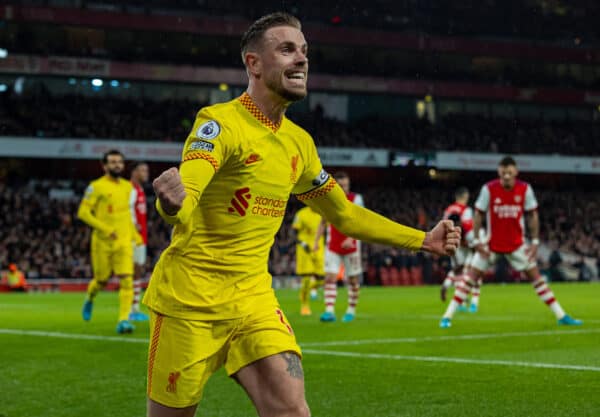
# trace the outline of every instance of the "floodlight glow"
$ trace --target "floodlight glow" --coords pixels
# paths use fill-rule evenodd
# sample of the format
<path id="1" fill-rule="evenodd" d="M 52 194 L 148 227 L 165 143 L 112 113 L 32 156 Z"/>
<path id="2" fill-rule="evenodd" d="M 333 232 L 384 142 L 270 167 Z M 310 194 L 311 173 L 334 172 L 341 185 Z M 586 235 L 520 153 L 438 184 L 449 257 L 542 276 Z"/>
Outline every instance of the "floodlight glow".
<path id="1" fill-rule="evenodd" d="M 1 48 L 0 49 L 0 59 L 3 59 L 7 57 L 8 56 L 8 52 L 7 49 Z"/>
<path id="2" fill-rule="evenodd" d="M 95 78 L 96 79 L 92 79 L 91 84 L 95 87 L 102 87 L 103 85 L 103 81 L 101 79 Z"/>

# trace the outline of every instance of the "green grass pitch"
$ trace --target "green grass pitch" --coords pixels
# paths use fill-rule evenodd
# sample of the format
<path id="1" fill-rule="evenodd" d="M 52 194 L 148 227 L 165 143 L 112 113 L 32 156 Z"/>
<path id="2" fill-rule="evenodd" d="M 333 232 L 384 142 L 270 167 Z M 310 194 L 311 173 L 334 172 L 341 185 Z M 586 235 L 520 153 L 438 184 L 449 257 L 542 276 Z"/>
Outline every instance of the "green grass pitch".
<path id="1" fill-rule="evenodd" d="M 480 310 L 477 314 L 457 313 L 451 329 L 438 329 L 438 321 L 446 305 L 438 300 L 438 287 L 382 288 L 362 288 L 356 322 L 323 324 L 318 321 L 323 301 L 312 302 L 313 317 L 300 317 L 296 291 L 280 290 L 278 296 L 303 348 L 307 398 L 314 417 L 475 416 L 577 416 L 600 416 L 600 283 L 551 285 L 558 299 L 571 315 L 584 320 L 584 326 L 571 328 L 557 326 L 554 316 L 537 297 L 530 285 L 489 285 L 483 287 Z M 142 322 L 134 334 L 120 337 L 115 334 L 117 307 L 117 293 L 101 293 L 97 300 L 92 321 L 85 324 L 80 317 L 83 294 L 0 294 L 0 417 L 118 416 L 123 417 L 145 416 L 145 382 L 148 324 Z M 251 404 L 240 387 L 220 371 L 209 382 L 196 416 L 217 417 L 243 417 L 256 415 Z M 346 293 L 342 289 L 338 295 L 338 319 L 346 307 Z"/>

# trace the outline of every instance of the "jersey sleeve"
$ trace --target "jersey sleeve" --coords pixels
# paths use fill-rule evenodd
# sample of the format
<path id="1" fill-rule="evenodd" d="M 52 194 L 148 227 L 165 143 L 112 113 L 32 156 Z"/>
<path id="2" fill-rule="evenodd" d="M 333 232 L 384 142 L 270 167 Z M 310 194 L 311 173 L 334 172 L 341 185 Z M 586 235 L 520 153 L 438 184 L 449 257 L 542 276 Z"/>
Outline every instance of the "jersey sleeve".
<path id="1" fill-rule="evenodd" d="M 487 212 L 489 208 L 490 198 L 490 194 L 489 189 L 487 185 L 484 185 L 481 189 L 481 190 L 477 199 L 475 203 L 475 208 L 480 211 L 483 212 Z"/>
<path id="2" fill-rule="evenodd" d="M 226 120 L 217 120 L 211 113 L 209 109 L 206 108 L 199 111 L 193 127 L 185 143 L 182 153 L 182 164 L 188 161 L 201 159 L 207 162 L 213 167 L 215 172 L 223 165 L 229 156 L 232 145 L 234 139 L 232 129 L 228 125 Z"/>
<path id="3" fill-rule="evenodd" d="M 323 168 L 313 140 L 308 135 L 306 148 L 302 155 L 304 162 L 303 171 L 299 177 L 298 181 L 292 191 L 293 194 L 300 195 L 307 195 L 311 192 L 321 188 L 329 182 L 333 181 L 328 174 Z"/>
<path id="4" fill-rule="evenodd" d="M 98 230 L 108 235 L 112 233 L 115 229 L 110 225 L 105 223 L 98 219 L 94 213 L 97 207 L 98 201 L 101 195 L 99 188 L 96 184 L 90 183 L 87 187 L 77 212 L 77 217 L 94 229 Z"/>
<path id="5" fill-rule="evenodd" d="M 165 221 L 172 225 L 186 223 L 197 206 L 204 190 L 210 182 L 215 174 L 226 162 L 234 147 L 235 138 L 232 129 L 225 121 L 216 119 L 211 113 L 209 109 L 205 108 L 198 113 L 196 120 L 183 148 L 181 165 L 179 171 L 186 195 L 181 208 L 176 214 L 172 215 L 165 213 L 158 198 L 155 203 L 158 212 Z"/>
<path id="6" fill-rule="evenodd" d="M 538 203 L 532 188 L 528 183 L 525 195 L 524 208 L 525 211 L 532 211 L 537 209 L 538 207 Z"/>

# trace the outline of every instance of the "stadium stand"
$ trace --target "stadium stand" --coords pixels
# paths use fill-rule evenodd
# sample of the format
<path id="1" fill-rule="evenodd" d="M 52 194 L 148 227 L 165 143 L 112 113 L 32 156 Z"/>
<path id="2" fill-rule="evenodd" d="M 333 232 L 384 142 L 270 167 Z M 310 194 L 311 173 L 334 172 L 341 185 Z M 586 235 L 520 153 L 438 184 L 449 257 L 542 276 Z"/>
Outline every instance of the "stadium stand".
<path id="1" fill-rule="evenodd" d="M 563 154 L 581 155 L 600 154 L 600 127 L 597 122 L 577 120 L 550 121 L 537 118 L 521 118 L 491 117 L 469 114 L 450 114 L 433 124 L 426 119 L 390 117 L 369 117 L 346 123 L 324 117 L 317 108 L 311 112 L 289 116 L 312 134 L 319 146 L 394 148 L 409 151 L 462 150 L 501 153 L 551 154 L 560 149 Z M 114 97 L 72 95 L 56 96 L 43 91 L 31 96 L 0 95 L 0 135 L 15 136 L 78 138 L 111 138 L 153 141 L 181 141 L 189 132 L 197 111 L 207 103 L 192 102 L 188 99 L 172 99 L 160 101 Z M 49 111 L 41 113 L 37 111 L 42 107 Z"/>
<path id="2" fill-rule="evenodd" d="M 0 219 L 0 266 L 16 261 L 34 285 L 37 278 L 86 278 L 91 276 L 89 256 L 89 228 L 76 219 L 77 206 L 85 185 L 84 181 L 31 180 L 24 184 L 8 185 L 0 181 L 0 208 L 7 215 Z M 597 277 L 596 259 L 600 259 L 600 218 L 597 211 L 600 193 L 579 191 L 558 193 L 538 190 L 537 195 L 543 209 L 541 235 L 543 243 L 539 258 L 546 269 L 550 269 L 550 256 L 556 248 L 563 260 L 560 279 L 587 279 L 580 275 L 580 269 L 590 268 L 588 279 Z M 440 282 L 448 266 L 448 259 L 435 259 L 423 254 L 415 254 L 378 245 L 364 245 L 363 258 L 366 282 L 372 285 L 417 285 Z M 369 207 L 395 220 L 425 229 L 432 227 L 439 220 L 442 209 L 451 198 L 451 192 L 438 189 L 401 189 L 389 187 L 364 188 L 363 194 Z M 302 205 L 293 199 L 288 206 L 283 226 L 277 235 L 271 251 L 270 270 L 276 276 L 292 276 L 295 268 L 295 243 L 289 232 L 294 213 Z M 157 260 L 161 250 L 168 244 L 170 229 L 160 219 L 155 210 L 150 209 L 149 216 L 148 268 L 152 267 Z M 497 276 L 490 275 L 490 280 L 519 280 L 519 275 Z"/>

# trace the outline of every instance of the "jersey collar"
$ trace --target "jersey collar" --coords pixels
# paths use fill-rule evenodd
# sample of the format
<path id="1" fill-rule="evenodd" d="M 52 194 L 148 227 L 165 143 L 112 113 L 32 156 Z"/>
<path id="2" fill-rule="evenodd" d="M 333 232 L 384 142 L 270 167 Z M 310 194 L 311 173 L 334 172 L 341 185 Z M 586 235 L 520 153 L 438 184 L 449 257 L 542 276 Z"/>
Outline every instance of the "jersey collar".
<path id="1" fill-rule="evenodd" d="M 268 128 L 275 133 L 278 131 L 281 126 L 281 121 L 276 124 L 271 121 L 256 105 L 251 98 L 247 92 L 244 92 L 238 99 L 240 102 L 260 123 Z"/>

